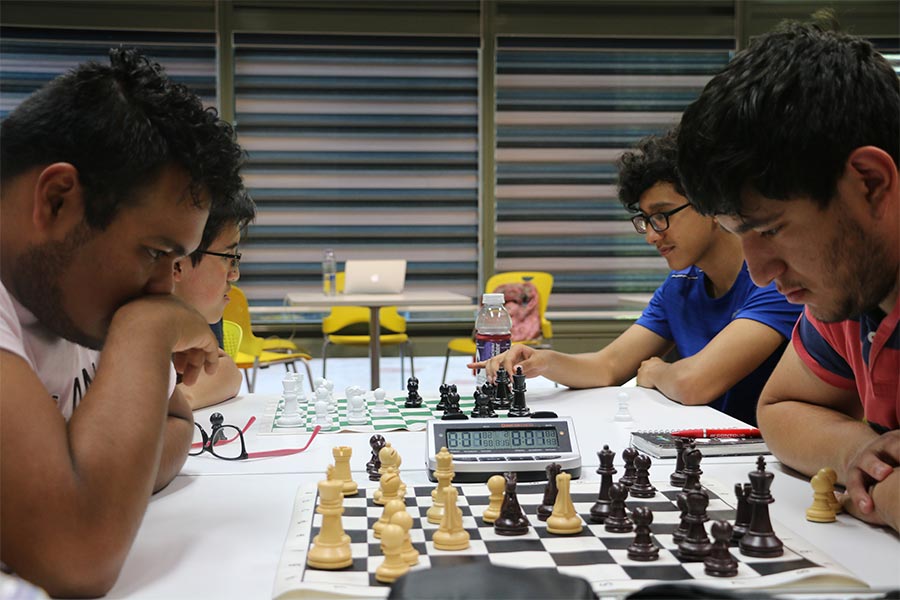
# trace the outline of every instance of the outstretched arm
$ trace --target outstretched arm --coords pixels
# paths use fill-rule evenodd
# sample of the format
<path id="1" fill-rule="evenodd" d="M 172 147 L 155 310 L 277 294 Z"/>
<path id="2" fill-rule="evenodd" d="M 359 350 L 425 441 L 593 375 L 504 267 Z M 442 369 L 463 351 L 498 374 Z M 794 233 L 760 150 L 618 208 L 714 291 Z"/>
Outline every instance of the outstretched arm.
<path id="1" fill-rule="evenodd" d="M 203 317 L 172 296 L 145 296 L 122 307 L 113 317 L 95 379 L 67 424 L 44 386 L 23 358 L 0 350 L 0 438 L 2 445 L 0 456 L 0 539 L 3 561 L 22 576 L 57 596 L 100 596 L 108 591 L 116 579 L 139 526 L 152 490 L 175 475 L 185 452 L 185 407 L 169 400 L 169 380 L 172 362 L 187 382 L 196 380 L 199 370 L 216 368 L 217 343 Z"/>
<path id="2" fill-rule="evenodd" d="M 615 340 L 598 352 L 571 355 L 549 350 L 537 350 L 524 345 L 514 345 L 509 351 L 487 361 L 471 363 L 469 368 L 486 368 L 488 378 L 492 380 L 501 364 L 510 374 L 515 372 L 516 367 L 521 366 L 525 375 L 529 377 L 542 376 L 572 388 L 586 388 L 619 385 L 633 377 L 642 361 L 650 357 L 664 354 L 672 347 L 672 343 L 641 325 L 632 325 Z"/>
<path id="3" fill-rule="evenodd" d="M 642 387 L 655 388 L 671 399 L 686 405 L 704 405 L 716 400 L 763 363 L 784 341 L 784 337 L 774 329 L 757 321 L 739 318 L 733 321 L 722 330 L 697 354 L 669 364 L 656 357 L 643 361 L 637 373 L 637 384 Z"/>

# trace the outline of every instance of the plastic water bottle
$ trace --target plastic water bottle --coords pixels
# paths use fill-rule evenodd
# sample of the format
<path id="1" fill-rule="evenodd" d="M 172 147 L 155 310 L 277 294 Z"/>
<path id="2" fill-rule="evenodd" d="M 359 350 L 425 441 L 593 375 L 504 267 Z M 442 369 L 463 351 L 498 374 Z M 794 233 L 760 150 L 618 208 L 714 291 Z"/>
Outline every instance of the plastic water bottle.
<path id="1" fill-rule="evenodd" d="M 323 289 L 323 293 L 328 296 L 332 296 L 336 295 L 336 260 L 334 250 L 329 248 L 324 251 L 322 263 Z"/>
<path id="2" fill-rule="evenodd" d="M 482 298 L 482 306 L 476 318 L 475 330 L 477 361 L 487 360 L 508 350 L 511 345 L 511 318 L 504 305 L 504 294 L 485 293 Z M 486 375 L 484 369 L 480 369 L 476 376 L 476 384 L 479 389 L 486 382 Z"/>

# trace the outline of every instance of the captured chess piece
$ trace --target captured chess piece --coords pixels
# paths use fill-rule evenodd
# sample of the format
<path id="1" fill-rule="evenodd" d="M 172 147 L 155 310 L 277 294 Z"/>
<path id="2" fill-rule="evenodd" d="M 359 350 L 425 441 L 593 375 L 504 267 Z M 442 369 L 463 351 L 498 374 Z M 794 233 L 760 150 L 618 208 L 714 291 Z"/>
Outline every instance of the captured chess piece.
<path id="1" fill-rule="evenodd" d="M 426 516 L 428 522 L 434 524 L 440 524 L 443 518 L 444 506 L 444 500 L 446 497 L 446 491 L 455 475 L 453 468 L 452 456 L 446 447 L 442 447 L 435 457 L 437 464 L 435 474 L 438 484 L 431 493 L 432 501 L 432 506 L 427 509 Z"/>
<path id="2" fill-rule="evenodd" d="M 513 400 L 508 413 L 508 417 L 528 417 L 531 413 L 526 404 L 525 391 L 526 393 L 526 379 L 521 367 L 516 367 L 516 373 L 513 377 Z"/>
<path id="3" fill-rule="evenodd" d="M 446 491 L 444 513 L 438 530 L 434 534 L 432 540 L 436 549 L 445 551 L 462 550 L 468 548 L 470 536 L 463 526 L 461 510 L 458 506 L 458 490 L 452 486 L 447 486 Z"/>
<path id="4" fill-rule="evenodd" d="M 307 565 L 316 569 L 333 570 L 345 568 L 352 564 L 350 537 L 344 533 L 341 517 L 344 511 L 343 506 L 342 481 L 333 479 L 331 471 L 333 467 L 329 466 L 328 478 L 318 483 L 319 504 L 315 511 L 322 516 L 320 531 L 313 540 L 312 546 L 307 555 Z"/>
<path id="5" fill-rule="evenodd" d="M 832 489 L 836 485 L 838 477 L 836 471 L 830 467 L 826 467 L 822 469 L 832 484 Z M 843 507 L 840 500 L 832 493 L 829 497 L 830 502 L 836 514 L 843 511 Z"/>
<path id="6" fill-rule="evenodd" d="M 505 493 L 499 516 L 494 522 L 494 531 L 499 535 L 509 536 L 522 535 L 527 534 L 530 524 L 526 516 L 519 503 L 516 490 L 517 484 L 517 477 L 515 472 L 508 472 L 504 474 L 505 478 Z"/>
<path id="7" fill-rule="evenodd" d="M 494 523 L 499 516 L 504 498 L 505 478 L 501 475 L 492 475 L 487 482 L 487 486 L 490 492 L 489 499 L 489 504 L 482 514 L 482 520 L 486 523 Z"/>
<path id="8" fill-rule="evenodd" d="M 408 392 L 406 401 L 404 405 L 407 408 L 419 408 L 422 404 L 422 397 L 418 394 L 419 380 L 415 377 L 410 377 L 407 382 L 407 390 Z"/>
<path id="9" fill-rule="evenodd" d="M 633 543 L 627 547 L 627 555 L 629 559 L 637 561 L 651 561 L 659 559 L 659 547 L 654 544 L 651 534 L 651 524 L 653 520 L 653 514 L 650 509 L 644 506 L 637 506 L 632 513 L 632 518 L 635 528 L 635 537 Z"/>
<path id="10" fill-rule="evenodd" d="M 706 574 L 716 577 L 735 577 L 738 572 L 738 562 L 729 550 L 729 542 L 732 537 L 733 533 L 731 524 L 723 520 L 712 521 L 710 532 L 714 540 L 709 554 L 704 560 L 704 570 Z"/>
<path id="11" fill-rule="evenodd" d="M 332 452 L 335 463 L 334 464 L 333 477 L 343 483 L 342 492 L 344 496 L 355 496 L 358 492 L 358 484 L 353 480 L 350 465 L 350 459 L 352 455 L 352 448 L 348 446 L 339 446 L 333 448 Z"/>
<path id="12" fill-rule="evenodd" d="M 768 504 L 775 502 L 769 490 L 775 475 L 765 469 L 765 459 L 762 455 L 757 458 L 757 469 L 749 473 L 751 490 L 748 500 L 752 510 L 750 524 L 746 533 L 742 536 L 739 544 L 740 550 L 744 555 L 760 558 L 769 558 L 783 555 L 783 543 L 774 533 L 770 518 Z"/>
<path id="13" fill-rule="evenodd" d="M 604 445 L 603 449 L 597 453 L 599 460 L 599 466 L 596 472 L 601 475 L 601 481 L 597 500 L 590 510 L 590 520 L 595 523 L 603 523 L 610 510 L 610 500 L 609 491 L 613 481 L 613 475 L 617 472 L 613 465 L 615 454 L 608 445 Z"/>
<path id="14" fill-rule="evenodd" d="M 613 420 L 616 422 L 629 423 L 634 421 L 629 409 L 629 400 L 630 398 L 628 392 L 624 391 L 620 391 L 617 395 L 617 411 L 614 416 Z"/>
<path id="15" fill-rule="evenodd" d="M 541 504 L 537 507 L 537 516 L 540 521 L 546 521 L 553 511 L 556 501 L 558 493 L 557 478 L 561 471 L 561 466 L 557 463 L 552 463 L 545 468 L 547 476 L 547 484 L 545 487 Z"/>
<path id="16" fill-rule="evenodd" d="M 834 498 L 834 486 L 825 468 L 819 470 L 815 476 L 813 476 L 810 483 L 813 490 L 813 503 L 806 511 L 806 519 L 813 522 L 824 523 L 832 522 L 836 521 L 836 514 L 830 498 Z"/>
<path id="17" fill-rule="evenodd" d="M 379 452 L 386 444 L 385 439 L 382 435 L 378 434 L 371 436 L 369 442 L 371 450 L 371 457 L 365 466 L 370 480 L 375 481 L 379 480 L 381 476 L 380 470 L 381 466 L 381 462 L 379 456 Z"/>
<path id="18" fill-rule="evenodd" d="M 582 518 L 576 512 L 571 496 L 570 486 L 571 482 L 571 473 L 560 473 L 556 477 L 558 491 L 552 513 L 547 520 L 547 532 L 559 535 L 574 535 L 582 532 L 583 528 Z"/>

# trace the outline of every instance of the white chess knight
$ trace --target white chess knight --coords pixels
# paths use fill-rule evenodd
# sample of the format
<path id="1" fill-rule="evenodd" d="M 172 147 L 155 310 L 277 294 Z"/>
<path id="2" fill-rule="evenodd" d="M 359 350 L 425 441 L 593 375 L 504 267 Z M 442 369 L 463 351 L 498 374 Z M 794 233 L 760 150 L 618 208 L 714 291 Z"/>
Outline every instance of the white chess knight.
<path id="1" fill-rule="evenodd" d="M 633 418 L 629 410 L 629 394 L 624 391 L 620 391 L 617 395 L 618 409 L 614 416 L 613 420 L 617 422 L 632 422 Z"/>
<path id="2" fill-rule="evenodd" d="M 376 388 L 373 392 L 375 403 L 371 411 L 372 416 L 385 416 L 390 413 L 385 404 L 385 400 L 386 392 L 381 388 Z"/>

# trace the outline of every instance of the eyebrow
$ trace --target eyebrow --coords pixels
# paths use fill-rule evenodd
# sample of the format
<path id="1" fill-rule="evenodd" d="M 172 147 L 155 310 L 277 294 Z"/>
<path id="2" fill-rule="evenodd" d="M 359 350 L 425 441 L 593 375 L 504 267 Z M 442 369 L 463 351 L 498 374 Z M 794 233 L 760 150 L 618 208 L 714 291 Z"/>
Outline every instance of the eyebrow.
<path id="1" fill-rule="evenodd" d="M 155 236 L 150 239 L 151 242 L 167 247 L 171 248 L 170 252 L 180 257 L 187 256 L 188 252 L 186 248 L 179 243 L 165 236 Z"/>
<path id="2" fill-rule="evenodd" d="M 754 229 L 767 225 L 777 220 L 782 217 L 783 212 L 777 212 L 769 215 L 765 215 L 755 218 L 748 217 L 741 215 L 737 215 L 741 219 L 741 223 L 733 233 L 742 234 Z"/>

